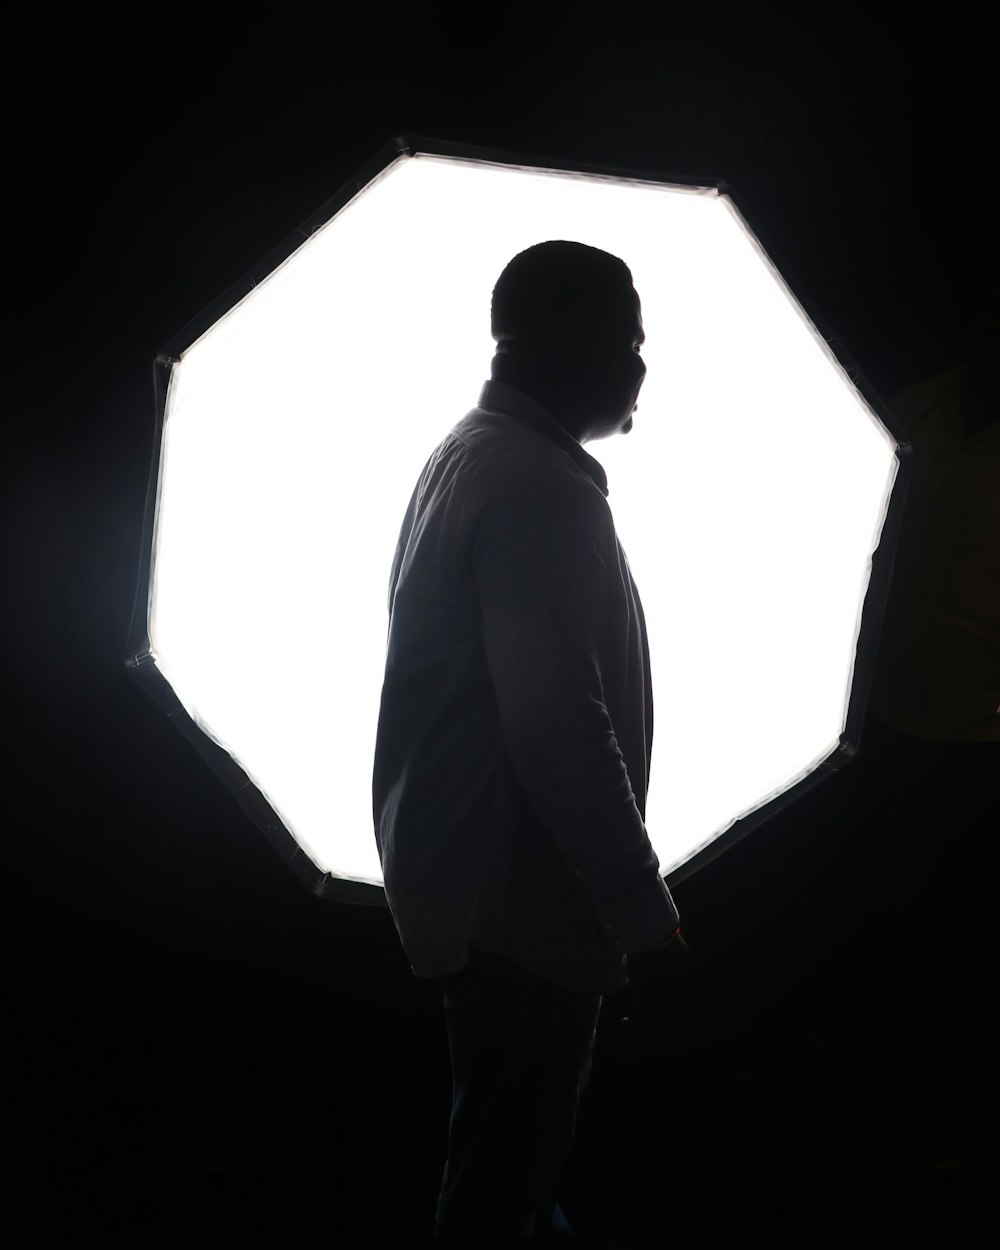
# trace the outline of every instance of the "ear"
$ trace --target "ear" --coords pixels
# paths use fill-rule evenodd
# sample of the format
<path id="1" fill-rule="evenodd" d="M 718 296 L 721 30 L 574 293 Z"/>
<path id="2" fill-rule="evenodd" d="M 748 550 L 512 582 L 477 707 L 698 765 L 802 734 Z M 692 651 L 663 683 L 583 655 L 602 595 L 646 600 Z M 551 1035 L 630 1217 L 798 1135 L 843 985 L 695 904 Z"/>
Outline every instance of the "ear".
<path id="1" fill-rule="evenodd" d="M 575 374 L 588 388 L 597 382 L 603 372 L 601 364 L 602 356 L 601 346 L 595 336 L 588 336 L 587 338 L 578 340 L 574 343 L 572 365 Z"/>

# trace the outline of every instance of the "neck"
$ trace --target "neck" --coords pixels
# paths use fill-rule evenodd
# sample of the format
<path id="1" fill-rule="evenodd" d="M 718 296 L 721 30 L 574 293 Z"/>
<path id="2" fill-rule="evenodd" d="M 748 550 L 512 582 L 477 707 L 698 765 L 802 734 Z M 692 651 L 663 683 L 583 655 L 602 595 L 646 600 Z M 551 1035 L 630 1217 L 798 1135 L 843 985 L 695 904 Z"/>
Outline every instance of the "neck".
<path id="1" fill-rule="evenodd" d="M 580 420 L 581 403 L 578 397 L 574 397 L 572 382 L 553 367 L 551 363 L 516 358 L 499 352 L 493 359 L 491 374 L 493 380 L 518 388 L 538 403 L 578 442 L 582 442 Z"/>

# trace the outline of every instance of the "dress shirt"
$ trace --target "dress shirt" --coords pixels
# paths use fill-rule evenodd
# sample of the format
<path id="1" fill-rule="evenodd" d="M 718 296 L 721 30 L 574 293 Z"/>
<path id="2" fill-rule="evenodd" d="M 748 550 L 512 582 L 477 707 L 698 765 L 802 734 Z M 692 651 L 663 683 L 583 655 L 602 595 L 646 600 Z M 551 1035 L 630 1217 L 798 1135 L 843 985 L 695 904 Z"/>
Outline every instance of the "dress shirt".
<path id="1" fill-rule="evenodd" d="M 678 914 L 645 829 L 644 816 L 652 737 L 652 698 L 646 630 L 638 593 L 614 527 L 604 470 L 538 403 L 515 387 L 490 381 L 483 388 L 479 402 L 430 455 L 409 501 L 391 568 L 387 652 L 373 775 L 374 825 L 388 901 L 405 955 L 417 977 L 438 977 L 463 968 L 470 947 L 498 952 L 554 984 L 585 994 L 612 992 L 626 984 L 626 954 L 662 945 L 678 928 Z"/>

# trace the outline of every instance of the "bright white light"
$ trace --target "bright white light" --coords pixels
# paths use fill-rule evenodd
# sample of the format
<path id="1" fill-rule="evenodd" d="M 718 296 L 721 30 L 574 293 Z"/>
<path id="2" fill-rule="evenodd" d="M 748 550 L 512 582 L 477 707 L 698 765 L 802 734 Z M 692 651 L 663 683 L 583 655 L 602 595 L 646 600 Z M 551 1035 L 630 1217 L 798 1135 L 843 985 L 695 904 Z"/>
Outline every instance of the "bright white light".
<path id="1" fill-rule="evenodd" d="M 632 435 L 588 446 L 609 472 L 610 501 L 648 616 L 656 705 L 656 734 L 647 824 L 665 874 L 743 815 L 792 784 L 834 750 L 845 723 L 860 606 L 896 465 L 893 442 L 807 322 L 724 195 L 418 155 L 401 158 L 185 352 L 172 371 L 165 413 L 148 627 L 154 660 L 190 716 L 238 761 L 318 868 L 340 877 L 382 884 L 372 825 L 370 779 L 385 649 L 389 568 L 403 511 L 426 455 L 475 402 L 490 365 L 489 302 L 494 281 L 513 254 L 546 238 L 576 239 L 620 255 L 631 268 L 643 304 L 648 372 Z"/>

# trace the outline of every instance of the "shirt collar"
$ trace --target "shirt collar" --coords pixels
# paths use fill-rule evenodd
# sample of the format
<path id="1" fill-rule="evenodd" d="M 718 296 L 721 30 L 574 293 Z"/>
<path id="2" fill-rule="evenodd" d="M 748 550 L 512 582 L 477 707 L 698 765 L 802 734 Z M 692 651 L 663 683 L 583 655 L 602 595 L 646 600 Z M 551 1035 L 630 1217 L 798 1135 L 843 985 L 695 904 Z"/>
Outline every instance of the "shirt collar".
<path id="1" fill-rule="evenodd" d="M 525 421 L 564 450 L 593 481 L 606 498 L 609 492 L 606 473 L 600 463 L 586 452 L 583 448 L 550 414 L 541 404 L 521 390 L 505 383 L 489 380 L 483 385 L 479 401 L 479 407 L 493 411 L 499 411 Z"/>

